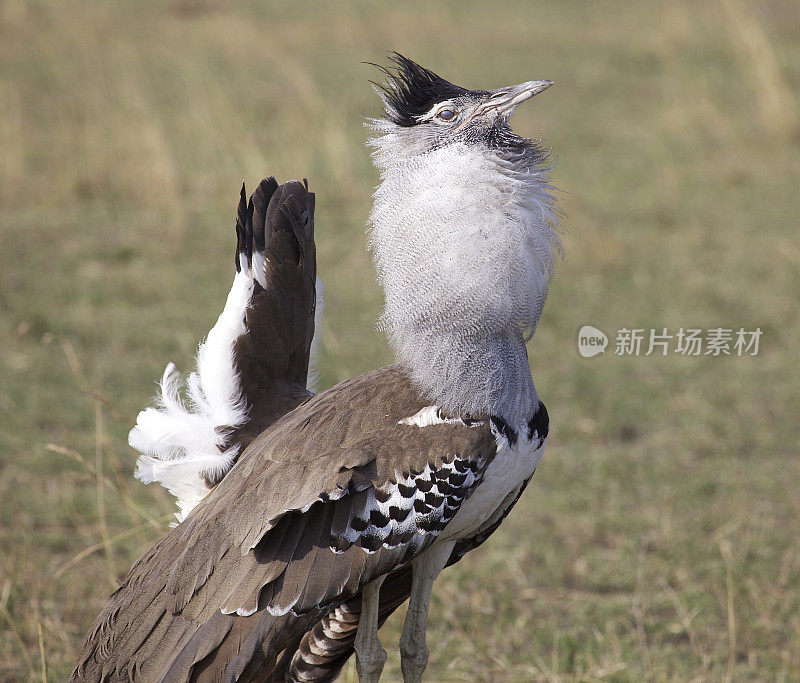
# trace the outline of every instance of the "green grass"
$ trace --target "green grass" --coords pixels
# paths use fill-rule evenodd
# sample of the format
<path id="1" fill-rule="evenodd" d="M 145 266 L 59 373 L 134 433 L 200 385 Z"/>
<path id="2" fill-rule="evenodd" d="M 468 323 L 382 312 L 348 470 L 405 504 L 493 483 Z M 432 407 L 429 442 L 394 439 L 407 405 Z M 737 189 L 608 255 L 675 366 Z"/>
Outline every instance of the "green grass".
<path id="1" fill-rule="evenodd" d="M 559 153 L 554 182 L 563 190 L 566 253 L 530 353 L 536 384 L 552 415 L 552 437 L 534 484 L 495 537 L 436 582 L 430 629 L 430 680 L 790 680 L 800 672 L 800 526 L 797 350 L 800 345 L 800 192 L 800 10 L 792 0 L 647 3 L 353 3 L 65 2 L 5 1 L 0 14 L 0 679 L 65 679 L 87 626 L 134 559 L 163 532 L 173 507 L 165 491 L 135 483 L 126 434 L 168 360 L 189 369 L 196 344 L 220 312 L 232 276 L 233 216 L 241 179 L 308 177 L 317 198 L 318 260 L 327 300 L 321 361 L 323 387 L 391 361 L 389 350 L 374 325 L 381 298 L 364 245 L 364 225 L 376 176 L 363 145 L 362 117 L 379 109 L 367 82 L 377 74 L 360 60 L 379 61 L 387 49 L 399 49 L 461 84 L 489 88 L 536 78 L 552 78 L 558 85 L 515 116 L 518 131 L 543 137 Z M 762 351 L 756 358 L 578 356 L 574 337 L 584 323 L 612 333 L 620 327 L 763 328 Z M 390 680 L 398 677 L 399 614 L 383 630 Z"/>

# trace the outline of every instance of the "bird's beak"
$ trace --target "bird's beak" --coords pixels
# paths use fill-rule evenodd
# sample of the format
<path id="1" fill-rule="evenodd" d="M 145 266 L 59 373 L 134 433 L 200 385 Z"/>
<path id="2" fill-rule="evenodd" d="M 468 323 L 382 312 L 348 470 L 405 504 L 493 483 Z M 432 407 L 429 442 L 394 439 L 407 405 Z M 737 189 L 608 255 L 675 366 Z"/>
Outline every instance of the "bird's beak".
<path id="1" fill-rule="evenodd" d="M 516 85 L 491 91 L 489 98 L 482 106 L 485 112 L 495 108 L 499 113 L 513 112 L 518 105 L 528 99 L 542 92 L 552 86 L 555 82 L 548 80 L 541 80 L 537 81 L 531 81 Z"/>
<path id="2" fill-rule="evenodd" d="M 462 127 L 478 117 L 491 113 L 510 116 L 519 104 L 531 98 L 552 86 L 555 82 L 548 80 L 537 80 L 490 91 L 490 97 L 479 105 L 476 109 L 458 128 Z"/>

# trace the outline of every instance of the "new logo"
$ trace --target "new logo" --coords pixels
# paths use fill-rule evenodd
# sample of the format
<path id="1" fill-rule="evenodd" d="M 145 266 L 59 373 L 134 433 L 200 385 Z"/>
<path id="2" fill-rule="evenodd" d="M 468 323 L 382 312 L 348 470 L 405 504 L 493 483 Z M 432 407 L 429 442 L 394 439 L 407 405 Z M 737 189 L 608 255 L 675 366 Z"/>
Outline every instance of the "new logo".
<path id="1" fill-rule="evenodd" d="M 581 356 L 585 358 L 590 358 L 604 352 L 608 344 L 608 337 L 600 330 L 590 325 L 583 325 L 578 332 L 578 350 Z"/>

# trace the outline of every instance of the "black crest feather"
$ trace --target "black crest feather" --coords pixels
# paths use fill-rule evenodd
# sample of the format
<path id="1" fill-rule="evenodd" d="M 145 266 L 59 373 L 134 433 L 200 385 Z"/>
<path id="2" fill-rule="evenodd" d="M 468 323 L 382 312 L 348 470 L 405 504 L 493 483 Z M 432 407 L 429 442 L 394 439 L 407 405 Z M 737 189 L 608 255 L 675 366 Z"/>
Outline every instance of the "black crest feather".
<path id="1" fill-rule="evenodd" d="M 461 96 L 471 91 L 447 81 L 436 74 L 397 52 L 391 52 L 388 57 L 396 67 L 395 72 L 375 64 L 388 78 L 387 84 L 372 83 L 381 91 L 387 106 L 387 116 L 393 122 L 406 128 L 418 124 L 418 117 L 430 110 L 435 103 Z"/>

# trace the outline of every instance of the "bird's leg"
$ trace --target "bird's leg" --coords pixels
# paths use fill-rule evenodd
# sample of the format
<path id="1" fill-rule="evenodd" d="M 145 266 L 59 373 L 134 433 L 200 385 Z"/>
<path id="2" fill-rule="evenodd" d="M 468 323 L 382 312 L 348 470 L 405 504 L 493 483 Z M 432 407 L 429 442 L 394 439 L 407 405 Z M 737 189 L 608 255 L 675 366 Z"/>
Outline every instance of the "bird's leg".
<path id="1" fill-rule="evenodd" d="M 354 647 L 356 654 L 356 669 L 361 683 L 371 683 L 379 681 L 386 660 L 387 654 L 381 645 L 378 635 L 379 605 L 379 598 L 380 588 L 385 578 L 385 574 L 362 587 L 362 605 Z"/>
<path id="2" fill-rule="evenodd" d="M 419 683 L 428 661 L 429 652 L 426 646 L 426 633 L 429 605 L 433 583 L 446 564 L 451 554 L 455 542 L 440 542 L 428 549 L 412 562 L 413 577 L 409 604 L 400 641 L 401 667 L 405 683 Z"/>

